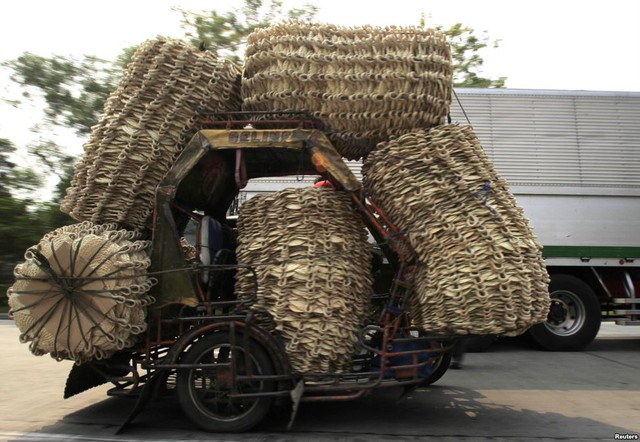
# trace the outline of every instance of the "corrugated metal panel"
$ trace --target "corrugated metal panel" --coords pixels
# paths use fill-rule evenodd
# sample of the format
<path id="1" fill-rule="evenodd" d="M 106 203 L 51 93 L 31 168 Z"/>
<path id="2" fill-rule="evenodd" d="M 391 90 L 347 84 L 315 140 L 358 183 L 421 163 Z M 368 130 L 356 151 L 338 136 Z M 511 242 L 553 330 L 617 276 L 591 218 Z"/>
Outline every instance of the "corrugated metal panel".
<path id="1" fill-rule="evenodd" d="M 457 95 L 484 148 L 500 173 L 516 189 L 548 188 L 548 194 L 558 188 L 573 189 L 573 193 L 619 194 L 622 190 L 627 195 L 640 195 L 640 93 L 624 93 L 489 89 L 456 89 Z M 273 190 L 289 186 L 308 185 L 315 177 L 307 177 L 301 182 L 294 177 L 251 180 L 260 183 L 261 190 L 273 185 Z M 451 110 L 452 121 L 464 124 L 467 120 L 455 98 Z M 348 162 L 350 169 L 361 180 L 361 162 Z"/>
<path id="2" fill-rule="evenodd" d="M 503 177 L 513 186 L 537 186 L 572 187 L 605 190 L 624 189 L 631 194 L 640 195 L 640 94 L 624 93 L 535 91 L 469 89 L 465 90 L 457 89 L 457 96 L 486 151 Z M 450 112 L 454 122 L 467 123 L 459 103 L 455 101 Z"/>

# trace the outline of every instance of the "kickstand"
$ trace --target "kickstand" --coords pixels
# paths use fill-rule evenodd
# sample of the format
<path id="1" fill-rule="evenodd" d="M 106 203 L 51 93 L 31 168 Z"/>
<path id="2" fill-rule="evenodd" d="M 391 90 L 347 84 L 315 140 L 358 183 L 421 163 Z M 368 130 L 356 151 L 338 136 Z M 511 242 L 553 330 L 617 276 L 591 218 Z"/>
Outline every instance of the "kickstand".
<path id="1" fill-rule="evenodd" d="M 300 380 L 296 385 L 290 392 L 290 396 L 292 400 L 292 410 L 291 417 L 286 430 L 290 431 L 293 425 L 298 410 L 299 404 L 304 393 L 304 380 Z"/>
<path id="2" fill-rule="evenodd" d="M 156 371 L 144 385 L 141 390 L 139 396 L 133 409 L 123 423 L 114 434 L 117 435 L 121 434 L 131 423 L 135 418 L 144 408 L 151 398 L 152 398 L 158 384 L 160 382 L 164 379 L 166 380 L 166 373 L 161 373 L 160 371 Z"/>

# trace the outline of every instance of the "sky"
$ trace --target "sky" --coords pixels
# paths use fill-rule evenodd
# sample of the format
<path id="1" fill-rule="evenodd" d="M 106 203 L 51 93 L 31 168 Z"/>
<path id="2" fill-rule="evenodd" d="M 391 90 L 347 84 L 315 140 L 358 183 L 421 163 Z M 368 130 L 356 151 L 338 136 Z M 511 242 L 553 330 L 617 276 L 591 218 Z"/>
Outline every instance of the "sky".
<path id="1" fill-rule="evenodd" d="M 379 26 L 398 25 L 418 25 L 421 13 L 427 14 L 427 24 L 449 26 L 459 22 L 500 41 L 499 48 L 486 50 L 483 54 L 485 64 L 482 75 L 494 78 L 504 75 L 507 88 L 618 91 L 640 91 L 640 0 L 456 0 L 397 0 L 389 1 L 367 0 L 314 0 L 319 9 L 317 21 L 347 26 L 372 25 Z M 240 0 L 113 0 L 107 1 L 73 0 L 14 0 L 0 2 L 0 61 L 13 59 L 25 51 L 44 56 L 55 54 L 79 58 L 83 55 L 94 55 L 113 60 L 122 49 L 159 35 L 179 38 L 184 35 L 180 25 L 181 14 L 174 7 L 195 11 L 216 9 L 222 11 L 241 4 Z M 10 139 L 20 147 L 38 137 L 30 130 L 42 116 L 37 105 L 24 103 L 17 108 L 0 103 L 0 137 Z M 20 91 L 9 81 L 6 70 L 0 73 L 0 96 L 17 98 Z M 285 8 L 299 6 L 307 1 L 284 0 Z M 56 134 L 47 134 L 68 139 L 69 134 L 58 129 Z M 68 148 L 80 152 L 81 143 Z"/>

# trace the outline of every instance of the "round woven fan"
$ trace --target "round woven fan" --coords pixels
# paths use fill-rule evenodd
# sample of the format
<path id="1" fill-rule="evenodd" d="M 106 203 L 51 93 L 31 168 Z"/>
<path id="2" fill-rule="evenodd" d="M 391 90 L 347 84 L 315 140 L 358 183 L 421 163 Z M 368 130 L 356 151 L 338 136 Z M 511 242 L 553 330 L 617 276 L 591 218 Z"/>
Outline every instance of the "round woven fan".
<path id="1" fill-rule="evenodd" d="M 48 234 L 36 245 L 27 250 L 24 263 L 18 265 L 14 271 L 16 281 L 8 291 L 10 313 L 21 332 L 21 342 L 30 342 L 30 350 L 37 355 L 48 353 L 59 359 L 72 359 L 78 362 L 107 358 L 116 351 L 132 346 L 142 332 L 146 330 L 146 306 L 154 301 L 147 293 L 156 280 L 148 277 L 146 270 L 150 263 L 147 252 L 151 245 L 149 241 L 141 241 L 137 233 L 117 229 L 115 224 L 99 225 L 86 222 L 64 227 Z"/>

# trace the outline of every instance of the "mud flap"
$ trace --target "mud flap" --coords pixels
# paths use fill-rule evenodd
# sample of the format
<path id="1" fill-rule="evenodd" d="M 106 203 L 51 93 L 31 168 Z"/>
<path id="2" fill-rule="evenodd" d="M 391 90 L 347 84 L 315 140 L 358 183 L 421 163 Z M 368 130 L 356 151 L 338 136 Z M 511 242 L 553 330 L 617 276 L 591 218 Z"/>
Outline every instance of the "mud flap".
<path id="1" fill-rule="evenodd" d="M 109 381 L 98 371 L 94 369 L 91 363 L 87 363 L 80 365 L 73 365 L 73 366 L 67 378 L 64 393 L 64 399 L 66 399 L 95 387 L 102 385 Z"/>

